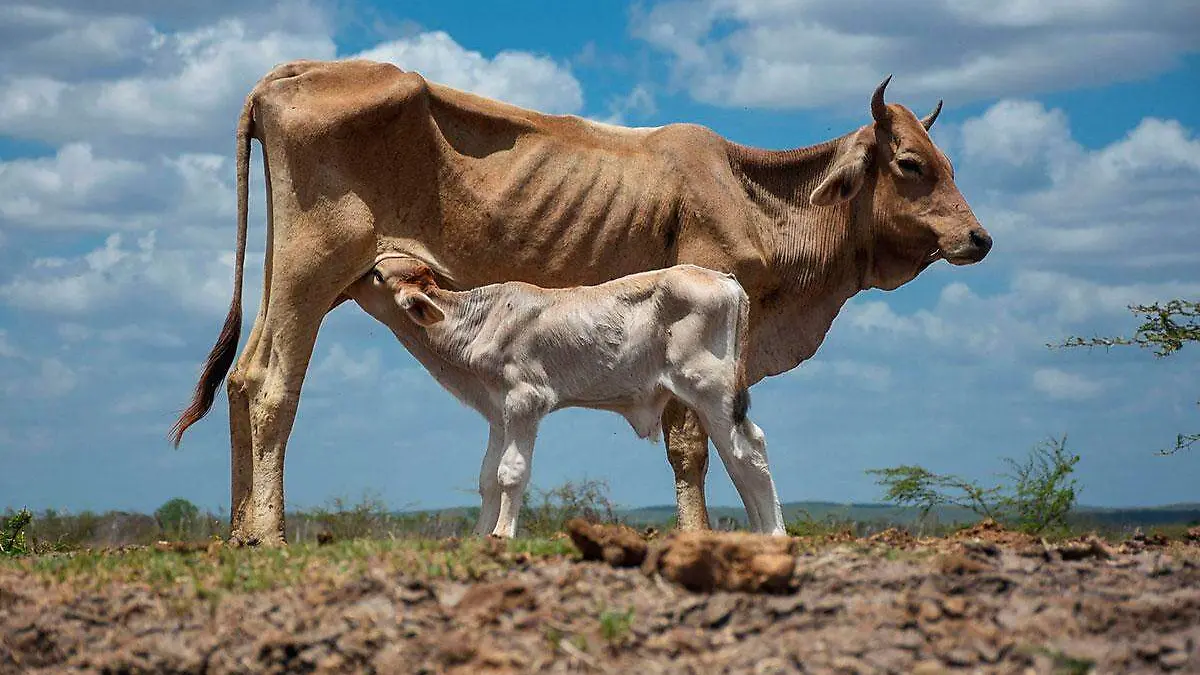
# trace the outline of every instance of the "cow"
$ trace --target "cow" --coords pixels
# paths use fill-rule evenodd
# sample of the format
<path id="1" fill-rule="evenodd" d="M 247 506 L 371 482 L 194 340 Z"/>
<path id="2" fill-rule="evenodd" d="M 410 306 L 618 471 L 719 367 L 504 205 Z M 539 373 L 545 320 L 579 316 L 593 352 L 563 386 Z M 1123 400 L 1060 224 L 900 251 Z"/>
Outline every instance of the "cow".
<path id="1" fill-rule="evenodd" d="M 427 263 L 441 288 L 460 290 L 513 279 L 547 287 L 593 285 L 633 273 L 688 263 L 736 275 L 752 302 L 745 368 L 748 385 L 792 368 L 814 355 L 843 304 L 862 289 L 897 289 L 939 259 L 960 266 L 981 261 L 993 245 L 955 185 L 953 166 L 927 135 L 942 106 L 921 120 L 902 105 L 885 103 L 886 79 L 871 96 L 869 125 L 815 146 L 775 151 L 745 147 L 693 123 L 631 129 L 569 116 L 546 115 L 440 85 L 393 65 L 362 60 L 289 62 L 273 69 L 249 92 L 237 126 L 237 233 L 233 295 L 224 326 L 202 369 L 191 403 L 181 412 L 170 432 L 177 446 L 185 430 L 207 413 L 227 372 L 231 436 L 231 542 L 283 544 L 283 470 L 285 449 L 320 323 L 343 291 L 370 269 L 379 253 L 404 253 Z M 673 399 L 662 417 L 668 457 L 675 472 L 678 523 L 683 530 L 708 527 L 703 493 L 709 446 L 695 413 Z M 267 182 L 267 240 L 262 301 L 244 349 L 231 372 L 240 334 L 251 138 L 262 144 Z"/>
<path id="2" fill-rule="evenodd" d="M 482 415 L 489 422 L 489 439 L 478 482 L 482 505 L 475 532 L 514 537 L 522 498 L 531 473 L 535 439 L 541 418 L 560 408 L 581 407 L 614 411 L 624 416 L 640 438 L 659 439 L 664 406 L 674 397 L 695 411 L 743 500 L 751 529 L 771 534 L 784 534 L 781 506 L 769 471 L 764 434 L 748 417 L 749 395 L 744 385 L 743 348 L 748 326 L 749 300 L 734 276 L 686 264 L 627 276 L 594 286 L 549 290 L 521 282 L 505 282 L 454 293 L 438 287 L 431 269 L 424 262 L 398 254 L 381 255 L 374 269 L 344 291 L 364 310 L 387 327 L 446 390 Z"/>

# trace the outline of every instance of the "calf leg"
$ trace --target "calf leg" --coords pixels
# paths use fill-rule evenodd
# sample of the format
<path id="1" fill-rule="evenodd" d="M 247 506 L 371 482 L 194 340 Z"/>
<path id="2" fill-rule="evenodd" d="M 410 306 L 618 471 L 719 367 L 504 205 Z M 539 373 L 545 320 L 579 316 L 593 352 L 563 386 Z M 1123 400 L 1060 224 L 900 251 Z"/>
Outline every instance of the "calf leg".
<path id="1" fill-rule="evenodd" d="M 496 475 L 500 494 L 498 518 L 493 532 L 496 536 L 512 538 L 516 533 L 519 514 L 525 490 L 529 482 L 534 444 L 539 420 L 525 418 L 505 423 L 503 449 Z"/>
<path id="2" fill-rule="evenodd" d="M 482 464 L 479 481 L 479 489 L 482 501 L 480 513 L 474 532 L 478 535 L 487 535 L 495 529 L 499 516 L 501 495 L 498 474 L 502 454 L 505 450 L 503 425 L 491 424 L 487 449 Z"/>
<path id="3" fill-rule="evenodd" d="M 769 470 L 765 438 L 760 428 L 747 418 L 735 425 L 727 415 L 715 415 L 711 418 L 706 416 L 705 426 L 709 429 L 718 452 L 745 505 L 750 521 L 751 527 L 757 531 L 777 535 L 785 534 L 781 509 L 775 485 Z"/>
<path id="4" fill-rule="evenodd" d="M 686 531 L 710 529 L 705 497 L 705 479 L 708 467 L 708 439 L 697 415 L 677 399 L 673 398 L 664 409 L 663 424 L 667 454 L 675 475 L 678 529 Z"/>

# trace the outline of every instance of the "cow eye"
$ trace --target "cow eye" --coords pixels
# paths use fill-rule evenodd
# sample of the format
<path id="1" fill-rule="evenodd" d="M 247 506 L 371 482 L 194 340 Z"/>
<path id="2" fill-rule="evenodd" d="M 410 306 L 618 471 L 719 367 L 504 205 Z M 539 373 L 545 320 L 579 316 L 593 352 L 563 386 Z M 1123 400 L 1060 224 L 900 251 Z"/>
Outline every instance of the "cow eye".
<path id="1" fill-rule="evenodd" d="M 375 281 L 379 283 L 384 283 L 384 278 L 381 272 L 377 269 L 372 269 L 372 275 Z"/>
<path id="2" fill-rule="evenodd" d="M 902 158 L 897 160 L 897 165 L 901 171 L 907 174 L 918 177 L 921 176 L 923 171 L 920 162 L 910 158 Z"/>

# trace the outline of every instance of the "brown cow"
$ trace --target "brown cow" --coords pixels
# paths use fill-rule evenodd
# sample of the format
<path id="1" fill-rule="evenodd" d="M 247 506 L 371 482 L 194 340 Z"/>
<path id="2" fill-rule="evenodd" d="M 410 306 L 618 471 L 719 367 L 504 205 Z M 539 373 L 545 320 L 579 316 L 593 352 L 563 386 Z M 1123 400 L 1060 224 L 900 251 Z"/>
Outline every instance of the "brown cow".
<path id="1" fill-rule="evenodd" d="M 276 67 L 249 94 L 238 127 L 238 227 L 234 294 L 225 326 L 206 363 L 193 400 L 172 428 L 175 441 L 210 409 L 221 380 L 232 364 L 240 331 L 250 138 L 262 142 L 267 176 L 268 237 L 263 297 L 253 329 L 228 383 L 232 445 L 232 538 L 238 542 L 283 542 L 283 460 L 304 377 L 322 319 L 347 287 L 372 267 L 379 253 L 405 253 L 428 263 L 442 288 L 463 289 L 517 279 L 545 287 L 596 284 L 632 273 L 687 263 L 736 274 L 752 302 L 747 382 L 789 370 L 814 354 L 843 303 L 862 289 L 895 289 L 941 258 L 962 265 L 981 261 L 992 245 L 953 182 L 953 167 L 927 134 L 941 106 L 922 121 L 901 105 L 884 103 L 885 80 L 871 98 L 872 123 L 836 140 L 795 150 L 769 151 L 737 145 L 700 126 L 679 123 L 651 129 L 622 128 L 568 116 L 545 115 L 439 85 L 386 63 L 297 61 Z M 707 527 L 703 490 L 709 446 L 694 413 L 673 402 L 664 415 L 668 455 L 675 471 L 680 527 Z"/>

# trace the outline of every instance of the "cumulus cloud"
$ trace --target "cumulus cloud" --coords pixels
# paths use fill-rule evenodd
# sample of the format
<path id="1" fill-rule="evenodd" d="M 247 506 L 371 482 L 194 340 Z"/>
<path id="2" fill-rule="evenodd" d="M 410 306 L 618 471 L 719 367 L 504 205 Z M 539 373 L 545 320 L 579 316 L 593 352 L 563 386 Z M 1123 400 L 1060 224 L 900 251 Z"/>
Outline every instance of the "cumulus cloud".
<path id="1" fill-rule="evenodd" d="M 390 62 L 404 69 L 417 71 L 430 80 L 525 107 L 551 113 L 577 113 L 583 106 L 582 87 L 566 67 L 549 58 L 519 51 L 506 50 L 489 59 L 478 52 L 462 47 L 444 31 L 434 31 L 380 44 L 356 55 L 361 58 Z"/>
<path id="2" fill-rule="evenodd" d="M 143 305 L 176 306 L 209 314 L 219 314 L 225 310 L 229 301 L 232 275 L 232 258 L 226 254 L 199 255 L 187 250 L 163 250 L 157 247 L 155 233 L 151 231 L 127 247 L 121 234 L 110 235 L 100 247 L 78 257 L 49 257 L 36 259 L 30 269 L 0 287 L 0 299 L 17 308 L 59 315 L 98 315 L 131 298 L 137 298 Z"/>
<path id="3" fill-rule="evenodd" d="M 76 388 L 79 379 L 74 370 L 69 367 L 57 358 L 48 358 L 41 360 L 38 371 L 27 381 L 11 383 L 8 388 L 10 395 L 29 395 L 40 398 L 57 398 L 67 394 Z"/>
<path id="4" fill-rule="evenodd" d="M 1103 384 L 1078 374 L 1071 373 L 1055 368 L 1043 368 L 1035 370 L 1032 376 L 1032 385 L 1034 389 L 1052 399 L 1061 400 L 1083 400 L 1095 397 L 1103 391 Z"/>
<path id="5" fill-rule="evenodd" d="M 378 378 L 381 368 L 381 355 L 379 350 L 375 348 L 369 348 L 358 354 L 351 354 L 343 344 L 335 343 L 324 357 L 314 367 L 314 377 L 319 380 L 328 377 L 332 377 L 343 382 L 367 383 Z"/>
<path id="6" fill-rule="evenodd" d="M 308 32 L 289 32 L 285 27 L 256 31 L 243 18 L 232 18 L 192 30 L 166 34 L 147 31 L 129 49 L 142 51 L 143 69 L 113 78 L 67 81 L 41 74 L 10 77 L 0 81 L 0 126 L 8 135 L 55 143 L 83 141 L 109 146 L 125 142 L 171 141 L 176 148 L 184 142 L 224 135 L 232 138 L 232 127 L 245 94 L 264 73 L 279 62 L 297 58 L 333 58 L 336 46 L 327 33 L 307 25 Z"/>
<path id="7" fill-rule="evenodd" d="M 14 358 L 19 357 L 21 353 L 9 340 L 7 331 L 0 329 L 0 358 Z"/>
<path id="8" fill-rule="evenodd" d="M 97 329 L 84 324 L 72 322 L 66 322 L 59 324 L 57 331 L 60 338 L 69 343 L 100 342 L 111 344 L 142 345 L 150 347 L 169 348 L 185 346 L 185 342 L 178 334 L 161 326 L 151 326 L 136 324 L 125 325 L 117 328 Z"/>
<path id="9" fill-rule="evenodd" d="M 980 184 L 984 199 L 975 201 L 976 212 L 997 238 L 997 253 L 1006 251 L 1058 262 L 1069 255 L 1075 265 L 1175 268 L 1181 272 L 1200 263 L 1200 249 L 1175 245 L 1190 238 L 1200 206 L 1200 138 L 1178 121 L 1146 118 L 1120 139 L 1099 149 L 1084 149 L 1072 136 L 1066 114 L 1032 101 L 1000 101 L 979 117 L 964 121 L 956 146 L 961 150 L 960 181 L 966 190 Z"/>
<path id="10" fill-rule="evenodd" d="M 1123 332 L 1130 304 L 1150 302 L 1165 298 L 1200 296 L 1200 282 L 1182 282 L 1104 284 L 1060 273 L 1035 270 L 1018 270 L 1012 273 L 1007 290 L 991 295 L 979 295 L 964 282 L 954 281 L 943 287 L 934 306 L 907 313 L 897 312 L 889 303 L 866 296 L 848 304 L 839 320 L 861 337 L 888 336 L 887 344 L 891 349 L 932 351 L 942 358 L 965 357 L 986 357 L 1012 363 L 1044 349 L 1047 343 L 1059 341 L 1072 334 L 1109 330 Z"/>
<path id="11" fill-rule="evenodd" d="M 606 123 L 622 125 L 634 120 L 651 116 L 657 112 L 657 107 L 654 96 L 649 87 L 643 84 L 638 84 L 625 95 L 613 98 L 608 103 L 609 114 L 601 120 Z"/>
<path id="12" fill-rule="evenodd" d="M 891 387 L 893 372 L 889 366 L 863 361 L 844 359 L 827 360 L 818 358 L 803 364 L 793 372 L 796 377 L 804 379 L 812 378 L 832 383 L 836 386 L 846 386 L 877 393 L 887 392 Z"/>
<path id="13" fill-rule="evenodd" d="M 810 107 L 851 102 L 865 106 L 872 89 L 887 72 L 897 73 L 896 91 L 906 97 L 947 98 L 954 102 L 1097 85 L 1134 78 L 1168 69 L 1200 44 L 1200 8 L 1187 0 L 1167 0 L 1149 12 L 1136 3 L 1113 0 L 1083 3 L 1067 1 L 950 2 L 927 0 L 897 4 L 854 0 L 812 0 L 805 2 L 706 0 L 699 2 L 672 0 L 635 15 L 632 24 L 633 33 L 671 56 L 676 80 L 700 101 L 729 106 Z"/>
<path id="14" fill-rule="evenodd" d="M 62 146 L 53 157 L 14 160 L 0 163 L 0 221 L 6 224 L 53 228 L 122 228 L 147 211 L 158 211 L 166 206 L 163 195 L 150 195 L 142 188 L 151 178 L 148 166 L 139 162 L 121 159 L 95 157 L 91 146 L 85 143 L 72 143 Z"/>

